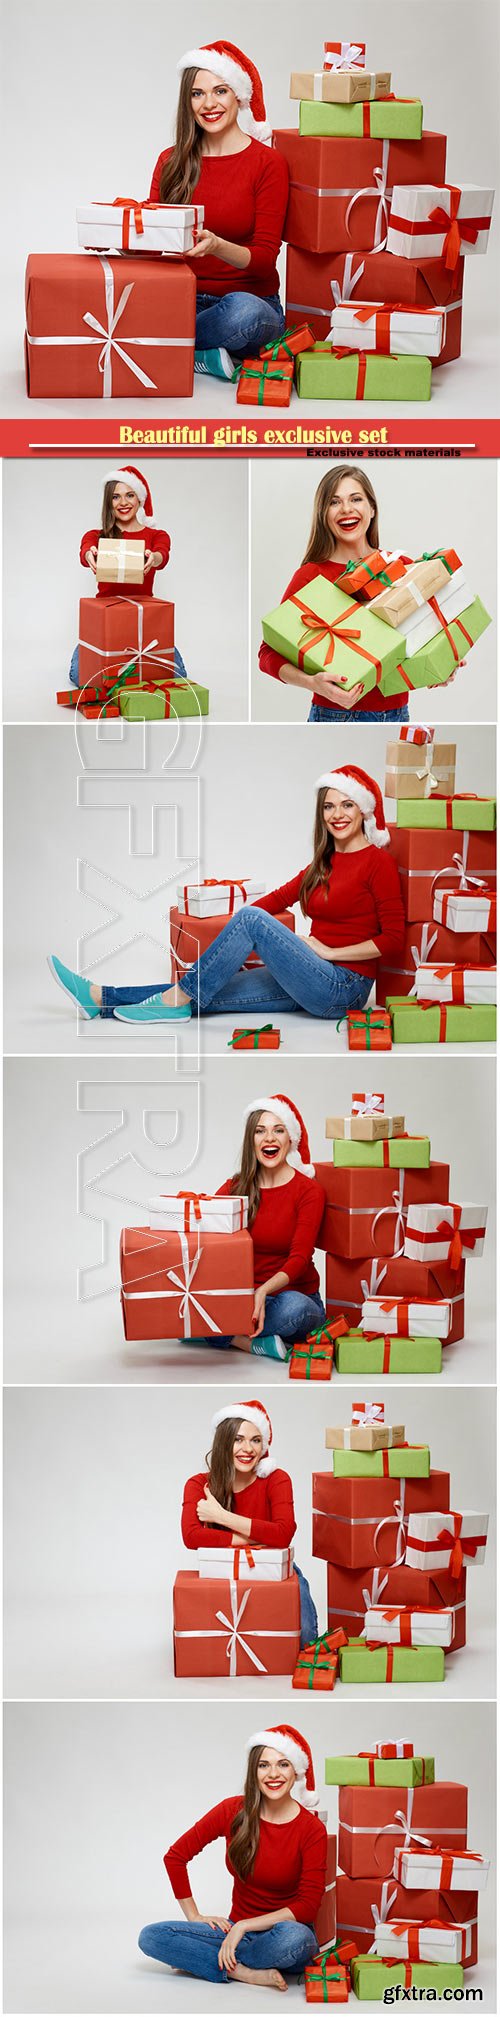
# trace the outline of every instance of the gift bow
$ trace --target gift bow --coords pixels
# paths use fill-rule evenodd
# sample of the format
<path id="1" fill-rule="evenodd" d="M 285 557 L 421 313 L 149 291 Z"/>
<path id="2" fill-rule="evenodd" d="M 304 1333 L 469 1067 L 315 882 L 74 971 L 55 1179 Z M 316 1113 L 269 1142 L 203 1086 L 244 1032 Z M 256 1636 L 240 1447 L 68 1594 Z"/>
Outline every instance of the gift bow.
<path id="1" fill-rule="evenodd" d="M 190 1322 L 190 1304 L 197 1311 L 212 1332 L 219 1332 L 220 1328 L 203 1305 L 193 1294 L 192 1285 L 202 1254 L 203 1248 L 199 1245 L 190 1261 L 187 1235 L 179 1230 L 178 1235 L 181 1251 L 182 1276 L 173 1269 L 167 1269 L 168 1278 L 180 1292 L 181 1297 L 179 1309 L 179 1314 L 184 1326 L 184 1337 L 188 1339 L 191 1335 Z"/>
<path id="2" fill-rule="evenodd" d="M 351 214 L 357 202 L 364 197 L 377 193 L 379 199 L 376 213 L 372 251 L 382 251 L 387 243 L 389 220 L 387 181 L 389 157 L 389 141 L 385 139 L 382 146 L 382 165 L 373 171 L 373 181 L 376 191 L 369 185 L 355 192 L 347 207 L 345 219 L 346 230 L 349 234 L 349 223 Z"/>
<path id="3" fill-rule="evenodd" d="M 363 1414 L 358 1414 L 353 1406 L 352 1420 L 355 1425 L 361 1427 L 369 1426 L 374 1423 L 383 1423 L 385 1412 L 384 1403 L 373 1400 L 363 1401 Z"/>
<path id="4" fill-rule="evenodd" d="M 365 264 L 363 260 L 353 271 L 356 254 L 352 253 L 345 255 L 342 282 L 334 279 L 330 282 L 331 290 L 335 306 L 339 306 L 343 302 L 349 302 L 357 285 L 361 278 L 365 269 Z"/>
<path id="5" fill-rule="evenodd" d="M 257 1049 L 260 1036 L 268 1033 L 272 1033 L 273 1029 L 272 1022 L 257 1029 L 249 1028 L 243 1028 L 238 1030 L 228 1042 L 228 1047 L 237 1047 L 239 1043 L 252 1036 L 254 1049 Z"/>
<path id="6" fill-rule="evenodd" d="M 485 1537 L 480 1535 L 475 1537 L 462 1536 L 461 1532 L 463 1517 L 461 1513 L 455 1512 L 447 1515 L 448 1521 L 453 1520 L 453 1531 L 449 1526 L 442 1529 L 431 1544 L 433 1548 L 439 1548 L 450 1547 L 450 1556 L 448 1567 L 453 1579 L 458 1579 L 464 1564 L 464 1557 L 469 1560 L 474 1560 L 481 1546 L 485 1546 Z"/>
<path id="7" fill-rule="evenodd" d="M 438 935 L 437 931 L 433 932 L 430 924 L 423 924 L 421 928 L 421 937 L 420 948 L 413 944 L 410 949 L 411 955 L 415 968 L 427 963 L 433 946 L 437 940 Z M 409 992 L 410 996 L 416 996 L 416 980 Z"/>
<path id="8" fill-rule="evenodd" d="M 400 1171 L 398 1188 L 392 1192 L 393 1203 L 378 1210 L 373 1219 L 371 1229 L 372 1238 L 375 1238 L 375 1228 L 378 1222 L 388 1215 L 395 1215 L 396 1221 L 394 1233 L 393 1258 L 398 1258 L 404 1253 L 405 1235 L 405 1223 L 408 1208 L 404 1206 L 404 1186 L 405 1174 L 404 1169 Z M 400 1245 L 396 1244 L 400 1232 Z"/>
<path id="9" fill-rule="evenodd" d="M 459 879 L 459 891 L 475 887 L 488 890 L 488 886 L 483 878 L 469 874 L 467 870 L 470 834 L 468 830 L 463 835 L 462 854 L 456 852 L 452 858 L 451 866 L 439 868 L 431 882 L 431 896 L 433 896 L 436 884 L 444 877 L 452 876 Z"/>
<path id="10" fill-rule="evenodd" d="M 359 611 L 355 602 L 351 602 L 339 616 L 331 621 L 318 615 L 298 594 L 292 594 L 290 600 L 301 612 L 304 622 L 304 628 L 298 649 L 298 666 L 302 670 L 307 651 L 314 649 L 328 639 L 328 645 L 323 666 L 329 666 L 333 661 L 336 641 L 346 642 L 354 652 L 375 668 L 377 685 L 382 677 L 382 664 L 360 644 L 361 629 L 345 628 L 347 621 L 354 616 L 359 617 Z"/>
<path id="11" fill-rule="evenodd" d="M 448 1248 L 447 1261 L 453 1271 L 458 1269 L 461 1263 L 464 1246 L 469 1251 L 473 1251 L 478 1240 L 484 1239 L 484 1227 L 473 1229 L 460 1228 L 461 1206 L 452 1204 L 445 1207 L 448 1213 L 452 1212 L 453 1216 L 452 1222 L 445 1219 L 439 1223 L 435 1230 L 433 1237 L 444 1239 L 449 1238 L 450 1243 Z"/>
<path id="12" fill-rule="evenodd" d="M 364 1300 L 378 1295 L 378 1291 L 387 1273 L 387 1267 L 378 1267 L 376 1259 L 373 1259 L 371 1263 L 370 1276 L 369 1281 L 362 1279 L 360 1284 Z M 384 1411 L 383 1404 L 380 1405 L 382 1409 L 382 1413 L 379 1419 L 384 1420 Z"/>
<path id="13" fill-rule="evenodd" d="M 289 382 L 289 373 L 268 361 L 261 360 L 257 366 L 243 365 L 242 370 L 243 379 L 254 378 L 259 379 L 258 392 L 258 404 L 264 404 L 266 382 L 276 380 L 283 382 Z"/>
<path id="14" fill-rule="evenodd" d="M 128 367 L 133 375 L 148 389 L 157 389 L 154 381 L 142 370 L 137 361 L 130 357 L 127 350 L 116 341 L 115 332 L 133 289 L 134 283 L 130 283 L 124 287 L 115 308 L 114 287 L 114 272 L 108 260 L 102 255 L 98 255 L 103 269 L 105 288 L 105 306 L 107 321 L 107 326 L 102 323 L 89 311 L 85 312 L 82 320 L 104 340 L 97 362 L 99 371 L 103 377 L 103 398 L 112 397 L 112 355 L 114 351 Z M 134 337 L 133 342 L 146 341 Z"/>
<path id="15" fill-rule="evenodd" d="M 249 1590 L 244 1591 L 238 1608 L 238 1591 L 236 1582 L 230 1581 L 230 1596 L 232 1616 L 230 1619 L 223 1610 L 217 1610 L 216 1615 L 217 1620 L 229 1633 L 226 1654 L 229 1664 L 229 1673 L 231 1678 L 235 1678 L 237 1671 L 237 1654 L 238 1646 L 242 1649 L 258 1671 L 262 1674 L 266 1672 L 265 1666 L 240 1632 L 240 1625 L 250 1594 Z"/>
<path id="16" fill-rule="evenodd" d="M 372 1572 L 371 1587 L 366 1587 L 362 1589 L 362 1595 L 365 1611 L 377 1605 L 384 1589 L 388 1581 L 388 1573 L 383 1575 L 380 1567 L 375 1567 Z"/>
<path id="17" fill-rule="evenodd" d="M 375 1928 L 375 1939 L 368 1950 L 369 1955 L 376 1950 L 376 1940 L 378 1928 L 386 1924 L 393 1906 L 397 1899 L 397 1888 L 390 1892 L 390 1879 L 386 1879 L 382 1886 L 380 1905 L 372 1904 L 370 1908 Z"/>
<path id="18" fill-rule="evenodd" d="M 400 1482 L 401 1486 L 401 1498 L 394 1500 L 392 1513 L 384 1517 L 377 1525 L 375 1529 L 373 1543 L 375 1555 L 377 1554 L 379 1536 L 386 1525 L 396 1525 L 396 1533 L 395 1542 L 397 1551 L 399 1546 L 399 1551 L 395 1555 L 391 1567 L 399 1567 L 404 1561 L 406 1550 L 406 1532 L 408 1521 L 408 1516 L 405 1511 L 405 1493 L 406 1481 L 404 1477 Z"/>
<path id="19" fill-rule="evenodd" d="M 461 239 L 471 244 L 477 243 L 480 224 L 464 218 L 458 222 L 458 214 L 461 197 L 461 189 L 448 184 L 450 203 L 449 212 L 438 206 L 429 213 L 429 224 L 434 225 L 437 231 L 444 232 L 445 238 L 442 255 L 446 270 L 455 271 L 459 261 L 461 250 Z"/>
<path id="20" fill-rule="evenodd" d="M 192 1203 L 193 1206 L 193 1214 L 196 1222 L 201 1222 L 202 1218 L 201 1201 L 207 1199 L 212 1194 L 202 1193 L 198 1193 L 194 1191 L 182 1190 L 177 1193 L 178 1198 L 184 1201 L 184 1229 L 186 1233 L 189 1231 L 189 1223 L 191 1214 L 190 1209 Z"/>
<path id="21" fill-rule="evenodd" d="M 375 1113 L 383 1113 L 385 1097 L 383 1093 L 375 1092 L 361 1093 L 352 1095 L 352 1114 L 363 1117 Z"/>

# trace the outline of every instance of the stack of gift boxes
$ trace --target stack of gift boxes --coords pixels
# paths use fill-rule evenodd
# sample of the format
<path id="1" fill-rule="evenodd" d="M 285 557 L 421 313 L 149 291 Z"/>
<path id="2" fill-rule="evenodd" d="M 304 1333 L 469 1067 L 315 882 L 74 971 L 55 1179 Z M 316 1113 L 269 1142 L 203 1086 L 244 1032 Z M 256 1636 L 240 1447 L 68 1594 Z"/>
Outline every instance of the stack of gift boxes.
<path id="1" fill-rule="evenodd" d="M 184 256 L 193 250 L 203 224 L 203 207 L 191 204 L 163 205 L 117 199 L 109 203 L 89 203 L 77 210 L 79 252 L 30 255 L 27 263 L 25 292 L 26 308 L 25 366 L 28 396 L 42 398 L 72 398 L 190 397 L 193 391 L 196 303 L 196 280 Z"/>
<path id="2" fill-rule="evenodd" d="M 208 689 L 185 678 L 176 679 L 174 657 L 174 605 L 162 599 L 134 597 L 133 587 L 144 580 L 144 545 L 138 541 L 98 540 L 97 582 L 123 583 L 123 593 L 79 600 L 79 685 L 57 692 L 58 703 L 88 718 L 103 719 L 122 717 L 129 721 L 207 715 L 209 703 Z"/>
<path id="3" fill-rule="evenodd" d="M 251 878 L 208 877 L 201 882 L 177 885 L 177 904 L 170 909 L 171 982 L 181 981 L 183 972 L 208 949 L 223 930 L 229 919 L 245 904 L 255 902 L 265 894 L 265 883 Z M 263 965 L 260 957 L 253 949 L 244 963 L 244 970 Z M 293 911 L 279 914 L 279 921 L 292 931 L 296 928 Z M 263 1042 L 256 1048 L 277 1048 L 276 1043 L 267 1044 Z"/>
<path id="4" fill-rule="evenodd" d="M 326 1315 L 331 1326 L 341 1319 L 348 1328 L 335 1341 L 335 1366 L 340 1374 L 435 1373 L 442 1369 L 442 1349 L 465 1336 L 465 1261 L 483 1256 L 487 1206 L 450 1200 L 450 1164 L 432 1159 L 429 1137 L 406 1134 L 404 1116 L 386 1116 L 382 1092 L 353 1094 L 352 1115 L 327 1117 L 325 1134 L 332 1142 L 332 1160 L 314 1165 L 327 1198 L 318 1244 L 326 1251 Z"/>
<path id="5" fill-rule="evenodd" d="M 208 1338 L 239 1333 L 251 1336 L 253 1325 L 253 1244 L 247 1228 L 248 1199 L 241 1196 L 213 1196 L 184 1191 L 151 1199 L 149 1226 L 124 1228 L 120 1251 L 122 1317 L 127 1340 Z"/>
<path id="6" fill-rule="evenodd" d="M 300 1635 L 300 1596 L 298 1579 L 293 1570 L 293 1549 L 277 1550 L 229 1544 L 224 1548 L 197 1549 L 197 1569 L 177 1572 L 173 1593 L 173 1629 L 174 1667 L 177 1678 L 193 1677 L 262 1678 L 293 1673 L 299 1655 Z"/>
<path id="7" fill-rule="evenodd" d="M 290 97 L 299 100 L 299 130 L 278 130 L 273 143 L 284 156 L 290 171 L 290 195 L 284 235 L 288 239 L 286 313 L 290 325 L 307 323 L 317 342 L 298 356 L 297 387 L 300 397 L 317 399 L 429 399 L 433 368 L 458 357 L 461 350 L 464 258 L 487 250 L 494 191 L 446 182 L 446 135 L 424 130 L 422 101 L 394 95 L 389 71 L 374 72 L 354 61 L 350 47 L 338 58 L 325 45 L 324 70 L 292 74 Z"/>

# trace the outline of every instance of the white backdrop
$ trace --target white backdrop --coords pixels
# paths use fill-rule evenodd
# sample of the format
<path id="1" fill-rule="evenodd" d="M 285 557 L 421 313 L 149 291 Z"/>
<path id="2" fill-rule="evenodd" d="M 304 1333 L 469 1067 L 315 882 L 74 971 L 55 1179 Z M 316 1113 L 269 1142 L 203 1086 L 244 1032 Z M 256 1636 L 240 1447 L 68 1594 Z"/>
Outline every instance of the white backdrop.
<path id="1" fill-rule="evenodd" d="M 269 1697 L 257 1704 L 211 1704 L 209 1743 L 205 1704 L 11 1705 L 6 1710 L 6 1873 L 5 2006 L 14 2012 L 141 2012 L 143 2017 L 218 2017 L 226 1999 L 221 1988 L 176 1976 L 140 1955 L 136 1943 L 141 1924 L 179 1915 L 162 1864 L 163 1853 L 176 1836 L 219 1799 L 241 1788 L 245 1742 L 255 1729 L 289 1718 L 290 1702 Z M 493 1858 L 495 1850 L 495 1707 L 489 1702 L 473 1717 L 468 1703 L 425 1703 L 407 1700 L 402 1733 L 418 1753 L 436 1756 L 436 1776 L 469 1785 L 469 1846 Z M 337 1794 L 323 1785 L 325 1756 L 360 1751 L 394 1739 L 394 1713 L 389 1694 L 379 1705 L 344 1702 L 337 1689 L 334 1699 L 302 1696 L 295 1720 L 312 1745 L 321 1803 L 336 1826 Z M 480 1965 L 465 1975 L 466 1986 L 481 1985 L 485 2017 L 496 2012 L 494 1973 L 495 1872 L 479 1902 Z M 195 1896 L 202 1912 L 226 1911 L 231 1897 L 221 1842 L 208 1849 L 194 1871 Z M 246 1991 L 237 2004 L 254 2017 L 266 2007 L 261 1991 Z M 304 2011 L 303 1984 L 288 1990 L 287 2007 L 293 2012 Z"/>
<path id="2" fill-rule="evenodd" d="M 396 1050 L 390 1058 L 334 1059 L 325 1074 L 325 1060 L 241 1055 L 236 1062 L 210 1059 L 201 1086 L 161 1065 L 131 1060 L 8 1060 L 6 1067 L 6 1379 L 12 1383 L 146 1382 L 232 1383 L 244 1395 L 257 1379 L 287 1392 L 287 1372 L 280 1363 L 188 1345 L 124 1342 L 119 1305 L 119 1238 L 121 1226 L 148 1224 L 147 1200 L 159 1191 L 187 1188 L 212 1191 L 237 1167 L 243 1106 L 281 1085 L 304 1113 L 314 1160 L 331 1160 L 331 1144 L 324 1138 L 325 1114 L 350 1112 L 352 1091 L 360 1085 L 385 1091 L 386 1110 L 405 1113 L 409 1131 L 429 1131 L 433 1158 L 451 1163 L 450 1198 L 489 1203 L 490 1213 L 484 1259 L 470 1261 L 467 1271 L 467 1341 L 444 1351 L 441 1384 L 494 1381 L 495 1188 L 494 1065 L 473 1052 L 464 1060 L 410 1060 Z M 27 1268 L 27 1184 L 37 1170 L 36 1211 L 29 1213 L 29 1264 Z M 412 1382 L 396 1382 L 397 1394 L 413 1392 Z M 324 1282 L 324 1258 L 318 1261 Z"/>
<path id="3" fill-rule="evenodd" d="M 56 703 L 55 692 L 69 686 L 69 661 L 78 637 L 79 598 L 95 596 L 96 586 L 91 572 L 79 564 L 81 534 L 100 521 L 103 482 L 108 468 L 134 458 L 136 452 L 126 450 L 95 460 L 10 461 L 3 464 L 4 720 L 56 720 L 71 730 L 71 717 Z M 171 552 L 167 568 L 156 575 L 155 598 L 175 603 L 175 637 L 190 677 L 209 686 L 211 718 L 219 721 L 248 718 L 248 477 L 245 462 L 205 464 L 200 456 L 194 468 L 188 460 L 154 461 L 138 452 L 138 465 L 150 483 L 156 522 L 171 534 Z M 26 548 L 28 525 L 36 534 Z"/>
<path id="4" fill-rule="evenodd" d="M 99 0 L 87 0 L 84 33 L 79 12 L 58 0 L 20 0 L 4 21 L 4 181 L 16 189 L 15 211 L 9 204 L 4 224 L 5 337 L 2 412 L 26 413 L 22 349 L 24 264 L 28 251 L 76 250 L 75 206 L 87 197 L 106 198 L 124 190 L 146 194 L 158 153 L 171 142 L 177 94 L 176 63 L 184 49 L 202 45 L 214 30 L 204 0 L 192 0 L 173 21 L 162 0 L 149 0 L 147 35 L 138 36 L 135 0 L 121 0 L 119 33 L 112 13 L 104 14 Z M 491 186 L 497 181 L 498 38 L 496 0 L 480 0 L 471 37 L 469 0 L 455 0 L 451 41 L 449 0 L 385 0 L 378 5 L 375 35 L 371 0 L 358 0 L 355 31 L 366 40 L 369 59 L 392 68 L 393 89 L 404 96 L 417 93 L 423 98 L 425 127 L 448 134 L 447 179 Z M 494 413 L 498 364 L 498 305 L 495 288 L 500 220 L 496 207 L 488 256 L 466 259 L 463 359 L 435 374 L 431 406 L 392 404 L 396 419 L 410 411 L 425 426 L 425 419 Z M 299 0 L 276 0 L 272 9 L 261 5 L 250 17 L 242 0 L 221 0 L 215 28 L 248 52 L 263 73 L 269 121 L 275 126 L 298 126 L 298 108 L 288 100 L 290 70 L 320 66 L 327 24 L 321 0 L 310 0 L 306 17 Z M 201 379 L 193 401 L 169 402 L 168 412 L 224 414 L 236 419 L 234 388 Z M 166 402 L 137 399 L 135 390 L 119 407 L 124 418 L 167 410 Z M 92 418 L 106 411 L 102 401 L 65 403 L 64 411 Z M 128 107 L 133 76 L 135 118 L 110 118 L 109 77 L 117 107 Z M 316 404 L 293 396 L 294 417 L 311 419 Z M 334 24 L 339 36 L 353 31 L 345 5 Z M 71 144 L 60 171 L 68 107 L 71 111 Z M 38 416 L 61 411 L 58 402 L 36 402 Z M 359 417 L 359 405 L 343 403 L 342 414 Z"/>
<path id="5" fill-rule="evenodd" d="M 472 593 L 480 596 L 493 620 L 451 684 L 409 695 L 411 719 L 445 723 L 496 718 L 496 614 L 497 464 L 492 460 L 433 463 L 418 460 L 364 465 L 378 496 L 381 545 L 415 555 L 444 546 L 454 546 L 463 562 Z M 252 714 L 254 719 L 305 722 L 309 707 L 307 692 L 263 676 L 257 663 L 264 615 L 277 606 L 293 573 L 301 563 L 308 542 L 314 496 L 326 466 L 307 461 L 274 459 L 266 469 L 256 461 L 250 466 L 252 634 Z"/>

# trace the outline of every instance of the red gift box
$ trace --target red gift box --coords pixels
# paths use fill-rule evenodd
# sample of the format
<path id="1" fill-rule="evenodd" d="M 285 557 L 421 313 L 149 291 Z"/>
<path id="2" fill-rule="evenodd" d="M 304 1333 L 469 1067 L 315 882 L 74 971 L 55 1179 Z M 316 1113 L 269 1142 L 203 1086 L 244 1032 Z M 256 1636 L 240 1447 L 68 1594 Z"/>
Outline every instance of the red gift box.
<path id="1" fill-rule="evenodd" d="M 292 248 L 302 248 L 314 254 L 361 250 L 373 244 L 379 197 L 375 174 L 381 172 L 386 161 L 387 192 L 399 184 L 444 182 L 441 170 L 446 160 L 446 135 L 425 132 L 420 141 L 391 140 L 384 154 L 384 141 L 369 138 L 300 136 L 295 129 L 279 129 L 273 134 L 274 145 L 287 161 L 290 178 L 289 199 L 283 236 Z M 309 323 L 310 318 L 305 299 L 297 313 Z M 346 223 L 346 214 L 351 198 L 362 191 Z M 289 320 L 298 319 L 294 308 Z"/>
<path id="2" fill-rule="evenodd" d="M 282 337 L 275 343 L 264 346 L 260 352 L 260 358 L 279 362 L 283 359 L 294 360 L 299 354 L 314 347 L 315 339 L 307 324 L 285 330 Z"/>
<path id="3" fill-rule="evenodd" d="M 79 625 L 79 688 L 102 678 L 104 686 L 111 687 L 132 660 L 133 666 L 128 683 L 135 684 L 142 679 L 164 681 L 172 678 L 174 671 L 174 604 L 152 597 L 142 601 L 124 593 L 124 596 L 82 598 L 80 602 Z"/>
<path id="4" fill-rule="evenodd" d="M 329 1163 L 315 1163 L 315 1174 L 326 1195 L 325 1210 L 315 1245 L 329 1252 L 353 1260 L 397 1255 L 403 1245 L 407 1205 L 430 1202 L 449 1203 L 449 1164 L 431 1161 L 428 1169 L 407 1169 L 400 1171 L 385 1169 L 342 1168 Z"/>
<path id="5" fill-rule="evenodd" d="M 347 1643 L 347 1636 L 341 1629 L 323 1635 L 302 1649 L 293 1678 L 292 1685 L 295 1689 L 306 1691 L 333 1692 L 338 1672 L 338 1654 L 340 1645 Z"/>
<path id="6" fill-rule="evenodd" d="M 427 828 L 402 828 L 389 824 L 392 854 L 398 865 L 405 913 L 408 920 L 428 920 L 432 915 L 434 893 L 437 888 L 458 893 L 462 881 L 466 884 L 469 877 L 478 879 L 493 893 L 496 889 L 496 834 L 492 831 L 439 831 Z"/>
<path id="7" fill-rule="evenodd" d="M 329 1946 L 336 1938 L 336 1888 L 337 1866 L 337 1838 L 335 1833 L 327 1832 L 327 1850 L 324 1893 L 315 1921 L 315 1931 L 319 1950 Z"/>
<path id="8" fill-rule="evenodd" d="M 453 1926 L 459 1925 L 467 1928 L 469 1952 L 462 1957 L 463 1965 L 469 1967 L 477 1963 L 477 1924 L 478 1892 L 449 1892 L 408 1890 L 387 1878 L 382 1884 L 375 1876 L 353 1879 L 340 1872 L 337 1879 L 337 1908 L 339 1937 L 355 1938 L 358 1951 L 362 1954 L 372 1950 L 376 1923 L 381 1917 L 388 1922 L 399 1919 L 417 1924 L 438 1918 Z"/>
<path id="9" fill-rule="evenodd" d="M 242 363 L 237 385 L 237 403 L 257 405 L 289 406 L 293 381 L 294 360 L 286 357 L 276 360 L 251 357 Z"/>
<path id="10" fill-rule="evenodd" d="M 400 1788 L 342 1786 L 339 1790 L 338 1816 L 339 1820 L 339 1859 L 343 1871 L 349 1878 L 367 1878 L 374 1873 L 383 1880 L 392 1873 L 395 1848 L 404 1846 L 406 1837 L 414 1833 L 426 1836 L 431 1843 L 452 1850 L 466 1847 L 468 1794 L 466 1785 L 443 1781 L 418 1787 Z"/>
<path id="11" fill-rule="evenodd" d="M 445 338 L 439 358 L 433 361 L 433 368 L 460 355 L 462 318 L 463 258 L 451 276 L 439 260 L 412 262 L 385 252 L 355 253 L 351 250 L 338 255 L 302 251 L 290 244 L 287 256 L 287 316 L 305 313 L 316 339 L 320 341 L 328 337 L 334 301 L 346 299 L 429 308 L 440 307 L 445 315 Z"/>
<path id="12" fill-rule="evenodd" d="M 348 2002 L 350 1990 L 350 1976 L 346 1968 L 334 1958 L 324 1955 L 318 1957 L 304 1968 L 304 1979 L 306 1999 L 307 2003 L 335 2004 Z"/>
<path id="13" fill-rule="evenodd" d="M 351 1569 L 394 1566 L 403 1556 L 410 1512 L 449 1511 L 450 1499 L 450 1478 L 448 1472 L 432 1470 L 427 1478 L 386 1479 L 334 1477 L 331 1472 L 313 1473 L 313 1529 L 312 1552 L 315 1557 Z"/>
<path id="14" fill-rule="evenodd" d="M 129 1227 L 122 1232 L 120 1254 L 122 1289 L 122 1309 L 125 1337 L 130 1340 L 153 1338 L 176 1339 L 238 1334 L 251 1336 L 253 1328 L 253 1243 L 247 1231 L 214 1234 L 184 1233 Z"/>
<path id="15" fill-rule="evenodd" d="M 363 603 L 368 603 L 377 598 L 383 589 L 392 585 L 401 579 L 407 571 L 408 563 L 403 557 L 378 550 L 371 550 L 368 558 L 356 564 L 350 562 L 344 574 L 337 578 L 336 586 L 344 593 Z"/>
<path id="16" fill-rule="evenodd" d="M 203 918 L 188 917 L 176 907 L 172 905 L 170 912 L 171 982 L 182 981 L 183 971 L 201 956 L 225 928 L 229 921 L 227 913 Z M 256 951 L 252 951 L 243 964 L 244 970 L 263 965 L 262 960 Z M 291 930 L 295 930 L 294 913 L 287 911 L 278 915 L 278 921 Z"/>
<path id="17" fill-rule="evenodd" d="M 279 1030 L 268 1025 L 258 1029 L 235 1029 L 227 1046 L 239 1051 L 279 1049 L 281 1038 Z"/>
<path id="18" fill-rule="evenodd" d="M 175 1673 L 177 1677 L 206 1676 L 230 1678 L 293 1674 L 299 1650 L 300 1630 L 300 1597 L 298 1580 L 295 1575 L 278 1583 L 200 1577 L 194 1571 L 181 1571 L 176 1576 L 173 1593 Z"/>
<path id="19" fill-rule="evenodd" d="M 445 962 L 455 963 L 459 958 L 460 964 L 485 967 L 496 964 L 496 937 L 477 933 L 456 933 L 443 926 L 428 921 L 407 924 L 400 965 L 384 967 L 378 962 L 376 980 L 376 999 L 384 1006 L 387 997 L 409 995 L 415 983 L 416 966 L 431 959 L 437 963 Z"/>
<path id="20" fill-rule="evenodd" d="M 193 391 L 196 304 L 196 280 L 188 265 L 181 261 L 134 255 L 52 254 L 29 255 L 26 272 L 26 329 L 25 352 L 28 396 L 42 398 L 128 399 L 190 397 Z"/>
<path id="21" fill-rule="evenodd" d="M 395 1569 L 363 1569 L 355 1571 L 329 1562 L 327 1570 L 328 1604 L 328 1628 L 333 1631 L 340 1627 L 350 1636 L 362 1636 L 367 1608 L 381 1601 L 391 1604 L 400 1603 L 417 1607 L 439 1609 L 443 1606 L 453 1610 L 454 1628 L 450 1650 L 456 1650 L 466 1644 L 466 1570 L 462 1570 L 458 1579 L 453 1579 L 449 1571 L 428 1572 L 411 1569 L 404 1563 Z"/>
<path id="22" fill-rule="evenodd" d="M 383 1009 L 370 1008 L 347 1011 L 348 1051 L 390 1051 L 392 1047 L 392 1028 L 390 1014 Z"/>
<path id="23" fill-rule="evenodd" d="M 465 1335 L 465 1262 L 455 1271 L 446 1262 L 428 1263 L 401 1258 L 384 1261 L 359 1260 L 353 1261 L 327 1253 L 326 1270 L 326 1299 L 327 1315 L 333 1322 L 340 1313 L 345 1314 L 350 1330 L 359 1328 L 363 1301 L 367 1300 L 364 1287 L 369 1295 L 377 1295 L 379 1288 L 390 1296 L 402 1296 L 408 1299 L 444 1298 L 452 1304 L 452 1321 L 446 1344 L 454 1343 Z"/>

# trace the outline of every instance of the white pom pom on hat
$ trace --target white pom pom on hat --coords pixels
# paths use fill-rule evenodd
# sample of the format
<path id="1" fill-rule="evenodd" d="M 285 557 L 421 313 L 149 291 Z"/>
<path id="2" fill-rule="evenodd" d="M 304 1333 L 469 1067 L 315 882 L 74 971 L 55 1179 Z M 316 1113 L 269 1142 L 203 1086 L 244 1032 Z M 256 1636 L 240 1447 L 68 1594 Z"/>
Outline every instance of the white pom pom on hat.
<path id="1" fill-rule="evenodd" d="M 293 1797 L 305 1808 L 315 1812 L 319 1805 L 319 1796 L 316 1790 L 314 1770 L 311 1750 L 307 1741 L 294 1726 L 282 1725 L 255 1732 L 247 1741 L 246 1748 L 247 1757 L 253 1748 L 268 1746 L 287 1758 L 295 1770 L 296 1777 L 292 1790 Z"/>
<path id="2" fill-rule="evenodd" d="M 286 1126 L 292 1144 L 293 1160 L 302 1174 L 311 1178 L 315 1176 L 314 1167 L 310 1160 L 310 1146 L 306 1127 L 300 1111 L 288 1095 L 279 1094 L 270 1096 L 265 1095 L 253 1099 L 243 1110 L 243 1119 L 245 1123 L 254 1112 L 265 1111 L 271 1112 Z"/>
<path id="3" fill-rule="evenodd" d="M 248 1401 L 230 1402 L 218 1410 L 212 1417 L 211 1428 L 212 1435 L 223 1422 L 233 1419 L 248 1422 L 260 1432 L 263 1443 L 263 1455 L 258 1465 L 257 1476 L 268 1477 L 276 1468 L 275 1459 L 271 1457 L 270 1450 L 273 1434 L 271 1419 L 263 1403 L 256 1399 Z"/>
<path id="4" fill-rule="evenodd" d="M 354 765 L 342 770 L 326 773 L 316 780 L 316 788 L 330 788 L 344 793 L 357 805 L 363 816 L 363 826 L 366 837 L 370 844 L 380 847 L 390 844 L 390 835 L 386 827 L 382 795 L 380 786 L 370 775 L 360 768 Z"/>
<path id="5" fill-rule="evenodd" d="M 153 526 L 155 522 L 153 515 L 152 497 L 149 485 L 144 477 L 138 469 L 131 465 L 114 468 L 108 471 L 105 478 L 105 483 L 123 483 L 133 490 L 139 501 L 138 520 L 141 525 Z"/>
<path id="6" fill-rule="evenodd" d="M 261 76 L 256 66 L 237 46 L 222 38 L 205 46 L 190 50 L 181 58 L 177 66 L 178 75 L 189 69 L 204 69 L 213 73 L 234 92 L 244 115 L 242 123 L 251 136 L 265 142 L 271 140 L 272 132 L 267 120 Z"/>

